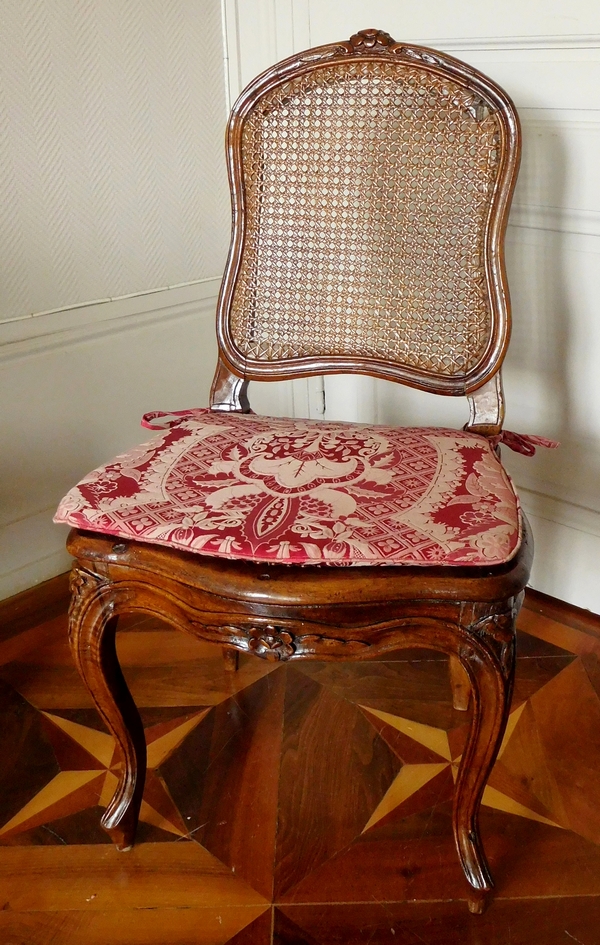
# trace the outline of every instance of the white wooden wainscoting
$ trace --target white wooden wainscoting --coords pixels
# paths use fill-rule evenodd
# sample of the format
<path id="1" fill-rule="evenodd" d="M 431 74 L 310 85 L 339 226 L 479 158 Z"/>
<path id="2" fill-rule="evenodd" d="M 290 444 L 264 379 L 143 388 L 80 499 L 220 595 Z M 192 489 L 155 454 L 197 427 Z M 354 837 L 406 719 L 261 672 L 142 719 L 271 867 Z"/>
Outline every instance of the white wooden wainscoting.
<path id="1" fill-rule="evenodd" d="M 233 97 L 256 73 L 296 50 L 349 37 L 357 29 L 374 26 L 389 31 L 396 38 L 434 46 L 469 62 L 497 80 L 514 99 L 522 119 L 524 138 L 523 161 L 507 238 L 507 258 L 514 314 L 513 338 L 504 371 L 507 400 L 507 428 L 541 434 L 561 440 L 561 450 L 527 459 L 504 449 L 504 460 L 514 478 L 535 533 L 536 553 L 531 586 L 600 614 L 600 175 L 600 6 L 590 0 L 535 2 L 531 0 L 496 0 L 487 4 L 433 0 L 401 5 L 394 0 L 373 0 L 367 5 L 356 0 L 224 0 L 230 90 Z M 325 379 L 326 417 L 351 420 L 461 426 L 468 416 L 465 401 L 436 397 L 367 378 L 345 376 Z"/>
<path id="2" fill-rule="evenodd" d="M 2 485 L 0 532 L 0 599 L 68 569 L 70 560 L 63 548 L 68 528 L 52 524 L 52 515 L 61 496 L 93 467 L 150 436 L 139 424 L 142 413 L 155 409 L 175 409 L 206 404 L 215 361 L 214 313 L 218 280 L 30 319 L 29 337 L 6 339 L 0 349 L 0 402 L 11 407 L 4 411 L 1 427 Z"/>

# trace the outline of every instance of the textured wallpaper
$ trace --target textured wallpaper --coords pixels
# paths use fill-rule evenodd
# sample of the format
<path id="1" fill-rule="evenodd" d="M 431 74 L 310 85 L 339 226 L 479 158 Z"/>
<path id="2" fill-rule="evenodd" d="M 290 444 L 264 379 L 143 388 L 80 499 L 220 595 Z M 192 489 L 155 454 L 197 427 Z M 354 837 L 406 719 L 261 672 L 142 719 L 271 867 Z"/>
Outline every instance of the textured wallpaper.
<path id="1" fill-rule="evenodd" d="M 222 138 L 226 116 L 220 0 L 0 0 L 0 321 L 50 309 L 220 275 L 224 263 L 229 232 L 229 208 Z"/>

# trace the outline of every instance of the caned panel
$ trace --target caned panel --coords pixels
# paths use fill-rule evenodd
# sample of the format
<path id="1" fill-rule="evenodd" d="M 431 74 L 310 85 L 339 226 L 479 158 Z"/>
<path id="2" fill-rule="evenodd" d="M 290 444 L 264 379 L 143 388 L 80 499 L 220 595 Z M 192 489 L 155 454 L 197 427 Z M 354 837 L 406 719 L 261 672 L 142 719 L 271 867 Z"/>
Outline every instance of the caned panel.
<path id="1" fill-rule="evenodd" d="M 323 66 L 283 83 L 260 96 L 245 118 L 241 144 L 246 219 L 243 254 L 231 305 L 231 337 L 240 354 L 251 360 L 269 362 L 297 358 L 332 356 L 380 359 L 437 375 L 461 376 L 479 363 L 491 338 L 492 322 L 485 271 L 485 229 L 500 168 L 500 118 L 493 105 L 452 80 L 406 62 L 354 61 Z"/>

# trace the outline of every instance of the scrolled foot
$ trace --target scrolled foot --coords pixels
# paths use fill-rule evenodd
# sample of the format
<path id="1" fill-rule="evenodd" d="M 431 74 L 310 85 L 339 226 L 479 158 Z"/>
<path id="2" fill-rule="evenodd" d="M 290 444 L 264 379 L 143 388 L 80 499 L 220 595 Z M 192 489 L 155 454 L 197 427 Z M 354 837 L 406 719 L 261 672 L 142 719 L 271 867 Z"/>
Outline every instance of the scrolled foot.
<path id="1" fill-rule="evenodd" d="M 108 835 L 119 852 L 127 852 L 132 849 L 135 839 L 135 835 L 137 823 L 126 825 L 120 825 L 113 827 L 107 826 L 102 819 L 101 825 Z"/>
<path id="2" fill-rule="evenodd" d="M 118 850 L 124 852 L 131 849 L 134 845 L 141 800 L 139 786 L 130 782 L 122 792 L 118 790 L 115 796 L 107 808 L 101 820 L 101 826 L 107 833 Z"/>
<path id="3" fill-rule="evenodd" d="M 488 639 L 487 624 L 482 628 L 479 621 L 476 625 L 478 631 L 460 651 L 462 667 L 468 676 L 473 698 L 473 709 L 469 734 L 461 759 L 455 790 L 453 820 L 455 840 L 464 873 L 469 885 L 469 910 L 474 914 L 482 914 L 493 891 L 493 881 L 484 851 L 479 830 L 478 817 L 483 791 L 497 756 L 508 717 L 514 669 L 514 621 L 511 617 L 511 626 L 503 630 L 500 641 Z M 484 621 L 494 621 L 493 617 L 487 616 Z"/>
<path id="4" fill-rule="evenodd" d="M 486 911 L 490 903 L 492 895 L 492 889 L 487 889 L 485 890 L 472 890 L 468 899 L 468 908 L 470 913 L 476 915 L 481 915 Z"/>

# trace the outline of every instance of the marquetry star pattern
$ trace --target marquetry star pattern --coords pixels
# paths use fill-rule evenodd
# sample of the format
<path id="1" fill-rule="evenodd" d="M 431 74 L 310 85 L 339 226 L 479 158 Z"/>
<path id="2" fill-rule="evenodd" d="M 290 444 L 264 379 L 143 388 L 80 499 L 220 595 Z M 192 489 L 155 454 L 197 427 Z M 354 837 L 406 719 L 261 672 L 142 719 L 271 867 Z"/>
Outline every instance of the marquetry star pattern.
<path id="1" fill-rule="evenodd" d="M 0 829 L 0 840 L 95 806 L 106 807 L 117 788 L 120 764 L 113 737 L 101 731 L 49 712 L 41 712 L 44 731 L 52 746 L 60 771 L 5 824 Z M 139 820 L 179 837 L 187 836 L 188 831 L 164 781 L 157 769 L 164 764 L 211 709 L 203 708 L 170 720 L 161 722 L 146 729 L 145 733 L 148 749 L 148 770 Z"/>
<path id="2" fill-rule="evenodd" d="M 410 799 L 414 800 L 417 795 L 422 794 L 422 807 L 427 808 L 434 797 L 437 804 L 451 798 L 468 728 L 468 724 L 449 731 L 361 705 L 360 707 L 392 750 L 404 761 L 402 767 L 364 827 L 363 833 L 394 812 L 399 812 Z M 493 775 L 484 792 L 482 804 L 504 812 L 521 816 L 553 826 L 560 826 L 543 813 L 544 807 L 532 796 L 529 806 L 521 803 L 508 793 L 493 786 Z M 498 766 L 526 706 L 523 702 L 510 716 L 498 758 Z"/>
<path id="3" fill-rule="evenodd" d="M 176 692 L 169 695 L 169 706 L 144 710 L 149 768 L 140 819 L 151 830 L 146 836 L 161 840 L 192 838 L 253 884 L 254 854 L 243 861 L 251 836 L 259 843 L 276 843 L 275 862 L 288 856 L 275 840 L 277 811 L 285 809 L 284 824 L 294 818 L 295 795 L 282 772 L 293 756 L 295 776 L 304 778 L 308 795 L 320 798 L 312 816 L 320 823 L 321 797 L 328 769 L 338 764 L 331 818 L 345 806 L 347 826 L 322 854 L 328 859 L 382 828 L 450 801 L 468 731 L 469 717 L 432 704 L 422 717 L 418 704 L 402 694 L 402 683 L 410 669 L 316 667 L 270 667 L 268 676 L 245 676 L 243 667 L 229 696 L 224 689 L 219 703 L 177 707 Z M 600 843 L 600 813 L 594 801 L 600 750 L 600 671 L 595 654 L 565 655 L 545 671 L 532 670 L 513 706 L 500 754 L 483 797 L 483 805 L 552 828 L 566 828 L 595 843 Z M 39 827 L 59 831 L 58 842 L 99 842 L 93 837 L 55 827 L 88 810 L 93 823 L 114 793 L 120 769 L 113 738 L 94 725 L 92 710 L 35 707 L 9 686 L 27 681 L 30 676 L 6 672 L 5 699 L 14 701 L 15 732 L 22 728 L 20 759 L 46 751 L 45 760 L 32 775 L 20 760 L 6 784 L 4 822 L 0 821 L 0 843 L 55 842 L 35 833 Z M 376 745 L 383 768 L 369 767 L 369 804 L 355 805 L 353 779 L 361 776 L 362 760 L 351 775 L 346 765 L 345 740 L 336 741 L 339 724 L 349 733 L 362 732 L 365 746 Z M 261 797 L 263 823 L 223 826 L 241 795 L 251 807 Z M 306 866 L 300 845 L 297 865 L 285 882 L 298 881 Z M 242 830 L 243 838 L 236 847 L 227 831 Z M 381 696 L 383 683 L 400 696 Z M 244 779 L 253 786 L 243 796 Z M 285 863 L 297 857 L 293 850 Z"/>

